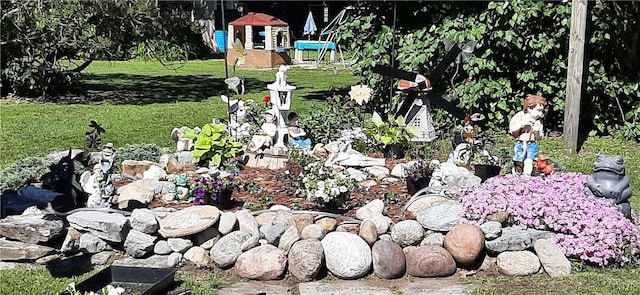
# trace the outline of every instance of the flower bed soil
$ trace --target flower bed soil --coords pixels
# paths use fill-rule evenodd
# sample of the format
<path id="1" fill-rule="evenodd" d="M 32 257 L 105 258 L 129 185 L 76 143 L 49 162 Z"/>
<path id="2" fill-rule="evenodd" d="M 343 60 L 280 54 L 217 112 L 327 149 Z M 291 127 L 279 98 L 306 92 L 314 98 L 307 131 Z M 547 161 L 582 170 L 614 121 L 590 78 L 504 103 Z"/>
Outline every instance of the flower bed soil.
<path id="1" fill-rule="evenodd" d="M 233 205 L 228 211 L 236 211 L 244 208 L 243 205 L 248 202 L 258 204 L 265 204 L 260 200 L 260 196 L 268 196 L 274 204 L 281 205 L 302 210 L 309 210 L 336 213 L 355 218 L 356 210 L 370 201 L 376 199 L 384 199 L 385 193 L 397 193 L 397 202 L 385 202 L 385 214 L 391 218 L 393 223 L 403 220 L 402 212 L 406 201 L 411 197 L 408 193 L 405 181 L 402 179 L 395 183 L 388 183 L 378 180 L 374 180 L 377 184 L 367 189 L 363 188 L 352 192 L 352 197 L 348 204 L 348 210 L 339 212 L 328 210 L 317 204 L 307 201 L 304 197 L 296 196 L 297 185 L 286 172 L 288 170 L 292 173 L 297 173 L 296 168 L 290 166 L 279 170 L 272 170 L 267 168 L 245 167 L 240 171 L 239 179 L 244 183 L 256 183 L 263 191 L 259 193 L 252 193 L 242 188 L 232 194 Z M 180 209 L 194 205 L 190 203 L 184 204 L 167 204 L 161 201 L 161 196 L 157 195 L 149 206 L 150 208 L 165 207 Z M 407 161 L 386 159 L 386 167 L 391 170 L 396 164 Z M 412 218 L 408 215 L 403 218 Z"/>

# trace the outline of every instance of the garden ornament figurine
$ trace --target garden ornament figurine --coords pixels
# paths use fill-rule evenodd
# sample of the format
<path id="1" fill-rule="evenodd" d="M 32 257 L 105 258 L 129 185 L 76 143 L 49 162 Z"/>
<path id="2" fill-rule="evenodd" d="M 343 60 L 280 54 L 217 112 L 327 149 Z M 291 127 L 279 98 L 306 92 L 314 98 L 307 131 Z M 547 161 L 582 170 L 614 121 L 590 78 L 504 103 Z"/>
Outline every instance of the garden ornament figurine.
<path id="1" fill-rule="evenodd" d="M 96 165 L 99 167 L 94 167 L 94 174 L 86 182 L 87 186 L 93 185 L 90 182 L 97 183 L 97 190 L 93 191 L 87 202 L 87 207 L 109 207 L 112 199 L 116 192 L 114 182 L 113 184 L 112 176 L 114 165 L 114 161 L 116 157 L 116 152 L 112 143 L 107 143 L 101 152 L 100 162 Z"/>
<path id="2" fill-rule="evenodd" d="M 275 76 L 276 77 L 276 81 L 272 84 L 275 85 L 277 87 L 285 87 L 287 84 L 287 74 L 288 68 L 284 65 L 280 65 L 278 71 Z"/>
<path id="3" fill-rule="evenodd" d="M 532 174 L 534 162 L 538 154 L 538 146 L 537 141 L 544 138 L 544 132 L 541 119 L 543 115 L 543 111 L 548 101 L 543 97 L 529 94 L 524 101 L 523 110 L 515 114 L 511 119 L 509 125 L 509 132 L 516 138 L 516 142 L 514 146 L 514 174 L 530 175 Z"/>
<path id="4" fill-rule="evenodd" d="M 246 115 L 249 108 L 244 102 L 243 100 L 230 100 L 226 95 L 221 95 L 221 100 L 228 105 L 228 112 L 230 116 L 230 120 L 228 125 L 229 129 L 229 134 L 235 139 L 242 137 L 249 136 L 250 132 L 251 125 L 246 121 Z"/>
<path id="5" fill-rule="evenodd" d="M 545 175 L 549 175 L 555 173 L 555 168 L 553 165 L 549 163 L 549 157 L 545 155 L 539 154 L 536 161 L 536 169 Z"/>
<path id="6" fill-rule="evenodd" d="M 599 155 L 596 160 L 593 166 L 593 172 L 586 182 L 587 187 L 586 192 L 595 196 L 611 200 L 618 206 L 620 212 L 627 218 L 631 218 L 631 206 L 629 200 L 632 194 L 632 190 L 630 186 L 630 181 L 628 177 L 625 173 L 624 159 L 620 155 L 613 156 L 603 155 Z"/>
<path id="7" fill-rule="evenodd" d="M 305 138 L 306 133 L 303 129 L 298 126 L 298 122 L 299 118 L 295 112 L 291 112 L 288 116 L 289 127 L 288 128 L 288 144 L 296 146 L 302 148 L 309 148 L 311 145 L 311 141 L 309 138 Z"/>
<path id="8" fill-rule="evenodd" d="M 250 143 L 248 147 L 249 151 L 257 151 L 260 149 L 269 148 L 273 142 L 276 137 L 278 129 L 275 123 L 275 114 L 273 110 L 267 110 L 263 113 L 265 122 L 261 125 L 261 129 L 260 134 L 253 135 Z"/>
<path id="9" fill-rule="evenodd" d="M 103 199 L 108 199 L 115 194 L 115 187 L 112 181 L 111 175 L 113 171 L 115 158 L 116 158 L 116 151 L 114 147 L 113 143 L 107 143 L 101 153 L 101 158 L 100 162 L 101 166 L 101 171 L 104 176 L 104 180 L 101 184 L 101 189 L 103 193 Z"/>
<path id="10" fill-rule="evenodd" d="M 103 177 L 101 171 L 101 165 L 98 163 L 93 166 L 93 169 L 90 171 L 84 171 L 80 178 L 80 183 L 84 191 L 88 196 L 87 203 L 87 207 L 96 207 L 101 202 L 102 198 L 101 199 L 100 182 Z"/>
<path id="11" fill-rule="evenodd" d="M 189 179 L 186 174 L 180 174 L 175 180 L 174 182 L 175 186 L 175 200 L 182 202 L 187 200 L 189 196 Z"/>
<path id="12" fill-rule="evenodd" d="M 193 148 L 194 144 L 194 142 L 192 138 L 186 138 L 183 136 L 186 130 L 191 129 L 187 126 L 183 126 L 179 128 L 174 128 L 171 133 L 171 137 L 175 142 L 176 140 L 176 148 L 177 152 L 185 151 L 189 151 Z M 194 129 L 196 134 L 200 132 L 200 128 L 196 126 L 196 127 L 192 128 Z"/>
<path id="13" fill-rule="evenodd" d="M 282 148 L 286 147 L 283 136 L 287 134 L 287 120 L 291 105 L 291 100 L 292 94 L 296 87 L 288 84 L 287 81 L 287 66 L 281 65 L 275 76 L 276 80 L 275 82 L 267 85 L 267 87 L 270 91 L 270 102 L 276 118 L 276 124 L 278 128 L 277 140 L 274 146 Z"/>

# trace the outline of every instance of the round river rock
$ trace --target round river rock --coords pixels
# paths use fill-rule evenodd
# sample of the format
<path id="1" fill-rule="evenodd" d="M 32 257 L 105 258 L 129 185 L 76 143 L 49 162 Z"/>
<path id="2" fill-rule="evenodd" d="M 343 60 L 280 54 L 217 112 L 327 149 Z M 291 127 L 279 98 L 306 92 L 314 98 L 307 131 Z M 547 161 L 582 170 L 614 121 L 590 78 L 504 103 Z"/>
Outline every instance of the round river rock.
<path id="1" fill-rule="evenodd" d="M 168 214 L 166 217 L 159 222 L 160 228 L 158 232 L 165 238 L 182 237 L 198 233 L 212 226 L 218 220 L 220 213 L 217 207 L 208 205 L 202 205 L 198 206 L 192 206 L 173 213 Z"/>

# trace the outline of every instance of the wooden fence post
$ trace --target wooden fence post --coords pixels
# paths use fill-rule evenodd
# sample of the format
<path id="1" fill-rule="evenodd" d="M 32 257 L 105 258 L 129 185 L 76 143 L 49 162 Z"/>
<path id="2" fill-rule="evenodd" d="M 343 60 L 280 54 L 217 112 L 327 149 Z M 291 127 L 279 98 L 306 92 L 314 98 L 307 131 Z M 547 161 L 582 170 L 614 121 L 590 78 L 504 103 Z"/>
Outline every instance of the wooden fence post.
<path id="1" fill-rule="evenodd" d="M 585 34 L 587 11 L 587 0 L 572 0 L 572 7 L 570 37 L 568 59 L 567 78 L 566 99 L 564 113 L 563 148 L 568 154 L 574 154 L 577 152 L 579 120 L 580 114 L 580 105 L 583 75 Z"/>

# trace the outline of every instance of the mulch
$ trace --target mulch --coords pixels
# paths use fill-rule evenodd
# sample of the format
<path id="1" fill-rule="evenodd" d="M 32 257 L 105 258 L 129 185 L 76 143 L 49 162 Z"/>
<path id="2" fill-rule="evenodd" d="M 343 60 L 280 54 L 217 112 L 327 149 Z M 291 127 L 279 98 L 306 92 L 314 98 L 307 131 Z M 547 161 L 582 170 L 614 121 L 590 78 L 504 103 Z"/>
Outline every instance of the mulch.
<path id="1" fill-rule="evenodd" d="M 402 216 L 404 204 L 412 196 L 408 195 L 406 184 L 404 180 L 394 183 L 389 183 L 374 179 L 377 184 L 367 189 L 360 189 L 352 192 L 346 211 L 336 211 L 325 208 L 296 194 L 298 183 L 292 180 L 291 174 L 299 173 L 295 167 L 288 164 L 285 168 L 277 170 L 259 167 L 244 167 L 238 177 L 243 183 L 253 183 L 263 190 L 259 193 L 251 192 L 243 188 L 233 193 L 231 207 L 225 210 L 234 211 L 244 209 L 247 203 L 264 204 L 267 209 L 271 205 L 276 204 L 298 209 L 336 213 L 355 218 L 356 210 L 374 199 L 382 199 L 385 203 L 385 214 L 391 218 L 394 223 L 413 217 L 408 215 Z M 167 204 L 161 201 L 161 196 L 157 195 L 149 206 L 150 208 L 163 207 L 181 209 L 194 205 L 190 204 Z M 386 166 L 390 171 L 396 164 L 408 161 L 403 159 L 399 160 L 386 159 Z M 265 204 L 264 197 L 262 201 L 261 196 L 268 196 L 272 204 Z M 385 194 L 396 197 L 385 200 Z"/>

